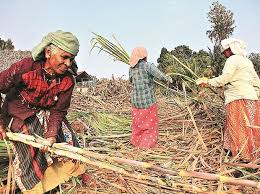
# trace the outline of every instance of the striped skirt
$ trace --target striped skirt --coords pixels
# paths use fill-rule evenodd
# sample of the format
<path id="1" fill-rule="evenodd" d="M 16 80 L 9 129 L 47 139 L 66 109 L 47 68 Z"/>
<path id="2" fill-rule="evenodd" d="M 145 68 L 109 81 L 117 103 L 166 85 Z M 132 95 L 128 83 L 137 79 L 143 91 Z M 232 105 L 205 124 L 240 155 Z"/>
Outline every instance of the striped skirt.
<path id="1" fill-rule="evenodd" d="M 237 100 L 230 103 L 226 105 L 226 123 L 224 137 L 224 148 L 231 150 L 233 156 L 240 154 L 240 158 L 249 161 L 254 159 L 259 158 L 260 154 L 259 150 L 260 146 L 260 109 L 259 105 L 260 105 L 258 100 L 250 100 L 240 99 L 242 100 Z"/>
<path id="2" fill-rule="evenodd" d="M 13 142 L 13 149 L 15 157 L 13 162 L 15 178 L 17 186 L 19 187 L 21 191 L 29 190 L 33 188 L 37 184 L 41 181 L 48 166 L 46 158 L 46 153 L 41 151 L 37 148 L 32 147 L 32 146 L 17 142 Z M 27 119 L 22 127 L 18 132 L 31 135 L 38 134 L 36 135 L 43 136 L 44 128 L 37 116 L 34 116 Z M 66 133 L 60 130 L 57 138 L 57 142 L 62 142 L 66 141 L 75 145 L 79 145 L 73 142 L 76 138 L 68 134 L 69 129 L 65 129 Z M 63 130 L 65 126 L 63 122 Z"/>

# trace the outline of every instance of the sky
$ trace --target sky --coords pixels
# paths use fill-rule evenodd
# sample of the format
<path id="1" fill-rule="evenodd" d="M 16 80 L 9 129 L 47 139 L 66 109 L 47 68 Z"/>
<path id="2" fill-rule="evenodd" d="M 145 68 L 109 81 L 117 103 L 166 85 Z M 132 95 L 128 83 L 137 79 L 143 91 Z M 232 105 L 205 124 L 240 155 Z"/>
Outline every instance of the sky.
<path id="1" fill-rule="evenodd" d="M 84 71 L 99 78 L 110 78 L 111 76 L 128 78 L 128 65 L 114 61 L 112 57 L 95 49 L 90 53 L 91 44 L 90 42 L 93 37 L 92 31 L 112 40 L 114 34 L 130 55 L 133 48 L 137 46 L 143 46 L 147 48 L 148 52 L 148 61 L 156 63 L 161 51 L 163 47 L 172 50 L 177 46 L 182 45 L 186 45 L 196 52 L 202 49 L 206 50 L 213 46 L 206 34 L 206 30 L 210 30 L 210 24 L 207 18 L 208 13 L 213 0 L 102 0 L 46 0 L 42 1 L 38 0 L 0 0 L 0 38 L 5 40 L 10 39 L 12 40 L 16 50 L 30 50 L 41 41 L 41 40 L 47 33 L 61 29 L 62 30 L 71 32 L 78 37 L 80 44 L 80 50 L 76 59 L 80 71 Z M 235 27 L 233 37 L 243 39 L 247 45 L 247 52 L 260 53 L 260 24 L 258 20 L 260 17 L 260 0 L 219 0 L 219 2 L 234 13 Z"/>

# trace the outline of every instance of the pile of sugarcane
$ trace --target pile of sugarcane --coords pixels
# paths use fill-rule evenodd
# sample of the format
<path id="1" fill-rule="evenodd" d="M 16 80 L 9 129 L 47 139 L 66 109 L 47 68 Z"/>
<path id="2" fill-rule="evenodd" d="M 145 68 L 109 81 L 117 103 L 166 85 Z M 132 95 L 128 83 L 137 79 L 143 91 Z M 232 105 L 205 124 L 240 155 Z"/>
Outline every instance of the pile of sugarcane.
<path id="1" fill-rule="evenodd" d="M 117 190 L 122 192 L 133 193 L 157 193 L 160 191 L 164 193 L 170 193 L 180 191 L 192 193 L 204 192 L 208 191 L 208 187 L 200 183 L 200 181 L 196 182 L 194 178 L 199 178 L 207 180 L 216 181 L 242 186 L 246 186 L 255 188 L 259 187 L 259 183 L 255 181 L 236 179 L 225 175 L 195 171 L 185 168 L 169 168 L 169 163 L 167 166 L 159 165 L 162 160 L 157 161 L 151 158 L 147 158 L 148 162 L 143 159 L 142 161 L 121 157 L 117 154 L 113 155 L 109 154 L 101 154 L 93 151 L 89 151 L 89 147 L 85 149 L 73 147 L 71 146 L 58 143 L 49 148 L 51 154 L 55 154 L 58 156 L 64 156 L 68 158 L 75 159 L 87 164 L 94 182 L 98 181 L 106 183 L 106 187 L 95 188 L 97 191 L 109 193 L 110 189 L 112 194 Z M 39 148 L 44 145 L 49 145 L 42 138 L 26 135 L 7 132 L 7 135 L 10 140 L 15 141 L 19 141 Z M 80 190 L 89 191 L 91 190 L 91 183 L 88 188 L 80 188 Z M 142 152 L 143 154 L 148 151 L 135 149 L 134 152 Z M 190 179 L 194 179 L 194 183 L 190 182 Z M 164 157 L 161 154 L 159 158 Z"/>
<path id="2" fill-rule="evenodd" d="M 125 125 L 120 124 L 121 127 L 109 122 L 109 118 L 114 118 L 115 123 L 121 121 L 128 119 L 128 123 L 131 123 L 130 114 L 130 107 L 126 107 L 124 110 L 129 109 L 128 113 L 125 111 L 120 112 L 116 107 L 109 112 L 104 107 L 104 111 L 86 113 L 86 115 L 79 115 L 78 119 L 87 132 L 79 138 L 84 141 L 84 145 L 90 150 L 97 151 L 113 156 L 118 156 L 134 160 L 150 162 L 162 167 L 173 170 L 186 170 L 199 171 L 211 173 L 218 175 L 234 176 L 238 172 L 242 173 L 241 178 L 258 180 L 258 171 L 253 173 L 250 169 L 236 162 L 240 159 L 238 155 L 235 159 L 225 155 L 222 148 L 224 115 L 223 105 L 220 99 L 213 94 L 191 98 L 185 98 L 184 92 L 182 96 L 170 94 L 171 92 L 165 95 L 165 91 L 158 90 L 157 95 L 157 100 L 159 105 L 160 129 L 160 134 L 158 147 L 148 150 L 139 150 L 131 146 L 129 142 L 130 136 L 130 128 L 126 121 Z M 214 191 L 218 190 L 222 191 L 237 188 L 217 181 L 209 181 L 193 178 L 188 179 L 177 176 L 177 180 L 183 183 Z M 114 178 L 111 184 L 107 183 L 112 175 L 107 172 L 94 171 L 93 182 L 98 181 L 100 185 L 96 189 L 101 192 L 111 189 L 111 193 L 113 193 L 113 185 L 118 184 L 118 179 Z M 147 183 L 148 190 L 153 190 L 152 185 Z M 130 94 L 125 93 L 126 98 L 130 98 Z M 216 98 L 213 104 L 212 99 Z M 142 193 L 149 193 L 147 190 Z M 103 131 L 98 129 L 103 127 Z M 235 164 L 235 167 L 230 164 L 231 163 Z M 188 191 L 195 193 L 197 191 Z M 132 184 L 137 185 L 134 181 Z M 139 187 L 143 188 L 144 184 Z"/>
<path id="3" fill-rule="evenodd" d="M 159 128 L 160 132 L 158 146 L 155 148 L 146 150 L 134 148 L 130 143 L 131 105 L 122 101 L 118 107 L 124 107 L 122 112 L 108 101 L 98 101 L 92 98 L 88 98 L 84 95 L 77 93 L 74 94 L 71 108 L 69 112 L 69 117 L 73 127 L 76 131 L 82 146 L 85 150 L 77 150 L 66 147 L 62 148 L 53 146 L 56 150 L 56 155 L 64 155 L 59 149 L 67 151 L 65 157 L 71 157 L 68 152 L 72 151 L 78 154 L 82 153 L 80 157 L 73 155 L 84 162 L 88 164 L 88 171 L 90 178 L 87 185 L 80 185 L 81 179 L 67 183 L 62 186 L 64 192 L 72 191 L 80 193 L 121 193 L 196 193 L 210 191 L 228 191 L 233 192 L 241 190 L 242 186 L 246 184 L 246 190 L 254 191 L 258 181 L 258 171 L 254 172 L 250 169 L 258 168 L 258 164 L 251 164 L 248 166 L 238 163 L 239 156 L 234 159 L 224 154 L 222 147 L 222 140 L 224 116 L 222 102 L 217 100 L 213 103 L 206 99 L 212 99 L 213 96 L 206 95 L 202 97 L 185 97 L 185 92 L 182 92 L 183 96 L 174 94 L 170 91 L 166 91 L 162 88 L 158 88 L 157 93 L 157 99 L 159 107 L 159 113 L 160 121 Z M 240 181 L 232 178 L 237 172 L 241 173 Z M 99 107 L 99 111 L 94 111 L 89 104 Z M 116 95 L 112 95 L 109 99 L 113 101 L 117 99 Z M 130 100 L 130 93 L 125 93 L 125 98 Z M 100 98 L 105 93 L 94 96 Z M 103 81 L 101 86 L 106 86 Z M 123 83 L 121 87 L 126 87 Z M 111 105 L 112 109 L 108 109 Z"/>
<path id="4" fill-rule="evenodd" d="M 179 170 L 181 169 L 201 171 L 210 173 L 221 174 L 220 169 L 224 171 L 224 175 L 233 176 L 235 171 L 242 172 L 253 179 L 258 176 L 242 168 L 234 168 L 222 163 L 229 162 L 230 158 L 223 153 L 222 146 L 222 133 L 224 118 L 223 105 L 219 98 L 215 96 L 217 102 L 213 103 L 210 99 L 214 98 L 214 94 L 194 98 L 190 98 L 185 99 L 185 95 L 172 95 L 170 91 L 166 96 L 161 94 L 168 92 L 158 90 L 157 94 L 157 98 L 159 105 L 160 129 L 159 147 L 149 150 L 138 150 L 132 147 L 129 142 L 130 134 L 130 106 L 126 108 L 121 112 L 115 107 L 109 111 L 104 107 L 103 112 L 101 108 L 98 112 L 86 112 L 84 116 L 82 113 L 74 112 L 70 115 L 73 121 L 76 117 L 78 123 L 82 125 L 82 129 L 86 131 L 80 138 L 85 146 L 90 150 L 97 151 L 113 156 L 119 156 L 130 159 L 141 161 L 148 161 L 170 169 Z M 183 181 L 192 185 L 201 185 L 202 188 L 206 187 L 209 190 L 226 190 L 232 187 L 216 182 L 212 182 L 195 179 L 184 179 L 180 178 L 181 182 Z M 98 179 L 105 188 L 99 187 L 100 192 L 105 191 L 110 184 L 106 184 L 100 177 L 106 178 L 108 172 L 101 173 L 96 171 Z M 90 103 L 91 99 L 85 99 L 87 102 L 81 100 L 81 104 L 85 104 Z M 130 99 L 130 94 L 126 93 L 124 97 Z M 85 98 L 75 95 L 76 98 L 84 99 Z M 77 106 L 76 100 L 72 107 Z M 98 102 L 92 99 L 92 103 L 98 103 Z M 119 123 L 122 122 L 118 127 L 115 123 Z M 124 102 L 120 105 L 123 106 Z M 114 98 L 117 98 L 115 94 Z"/>
<path id="5" fill-rule="evenodd" d="M 131 87 L 128 81 L 127 80 L 119 79 L 111 79 L 113 80 L 105 79 L 100 79 L 95 87 L 89 87 L 87 91 L 82 95 L 79 93 L 73 93 L 74 99 L 73 97 L 70 109 L 74 112 L 80 112 L 84 113 L 91 112 L 97 112 L 101 110 L 103 111 L 106 110 L 110 111 L 111 109 L 116 110 L 117 110 L 117 112 L 127 111 L 127 113 L 130 109 L 128 108 L 131 107 L 130 99 L 129 95 L 126 95 L 131 93 Z"/>

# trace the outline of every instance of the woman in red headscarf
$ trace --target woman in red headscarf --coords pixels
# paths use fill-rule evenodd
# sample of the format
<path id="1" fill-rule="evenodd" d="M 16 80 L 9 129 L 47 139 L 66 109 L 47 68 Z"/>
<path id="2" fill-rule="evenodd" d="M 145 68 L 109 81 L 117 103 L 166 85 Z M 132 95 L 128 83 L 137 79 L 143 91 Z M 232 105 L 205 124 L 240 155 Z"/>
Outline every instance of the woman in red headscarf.
<path id="1" fill-rule="evenodd" d="M 132 103 L 132 130 L 131 143 L 135 146 L 141 148 L 150 148 L 156 146 L 158 138 L 158 109 L 156 101 L 154 92 L 155 88 L 154 77 L 164 81 L 172 82 L 171 76 L 167 76 L 158 69 L 154 64 L 147 62 L 147 50 L 143 47 L 136 47 L 132 52 L 129 63 L 131 67 L 130 66 L 129 73 L 129 79 L 133 86 L 132 97 L 131 99 Z"/>

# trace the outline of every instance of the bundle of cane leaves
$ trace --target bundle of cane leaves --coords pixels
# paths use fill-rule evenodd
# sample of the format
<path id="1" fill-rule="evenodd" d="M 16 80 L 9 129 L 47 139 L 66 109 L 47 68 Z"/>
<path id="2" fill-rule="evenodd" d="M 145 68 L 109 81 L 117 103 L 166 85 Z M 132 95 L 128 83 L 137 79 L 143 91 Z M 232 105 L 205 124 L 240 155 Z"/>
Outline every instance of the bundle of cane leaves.
<path id="1" fill-rule="evenodd" d="M 90 126 L 95 129 L 96 134 L 92 134 L 95 135 L 100 135 L 117 134 L 121 134 L 130 132 L 130 127 L 131 120 L 129 116 L 102 112 L 94 112 L 87 114 L 83 117 L 82 118 L 87 125 Z"/>
<path id="2" fill-rule="evenodd" d="M 116 42 L 116 44 L 115 44 L 111 42 L 107 39 L 100 35 L 95 33 L 92 34 L 94 34 L 94 38 L 92 38 L 91 43 L 91 49 L 90 53 L 94 48 L 96 48 L 100 49 L 100 52 L 103 51 L 114 57 L 114 59 L 120 61 L 124 63 L 129 64 L 129 58 L 130 58 L 127 52 L 126 51 L 115 37 L 114 35 L 113 38 Z"/>
<path id="3" fill-rule="evenodd" d="M 109 145 L 109 149 L 112 146 L 111 141 L 120 140 L 124 139 L 123 142 L 127 141 L 130 135 L 130 131 L 131 121 L 130 115 L 126 114 L 115 113 L 105 112 L 92 112 L 84 113 L 84 111 L 79 112 L 70 112 L 70 119 L 75 119 L 75 124 L 78 123 L 78 126 L 73 124 L 74 131 L 79 128 L 83 129 L 84 132 L 77 133 L 81 143 L 83 143 L 84 147 L 93 147 L 90 149 L 95 149 Z"/>
<path id="4" fill-rule="evenodd" d="M 108 113 L 107 113 L 98 112 L 89 114 L 85 117 L 84 118 L 84 122 L 93 129 L 90 133 L 86 133 L 88 134 L 81 137 L 85 140 L 98 140 L 100 143 L 101 141 L 107 145 L 110 143 L 106 143 L 104 142 L 113 141 L 115 139 L 127 137 L 128 139 L 130 132 L 130 126 L 131 120 L 129 116 L 116 114 Z"/>

